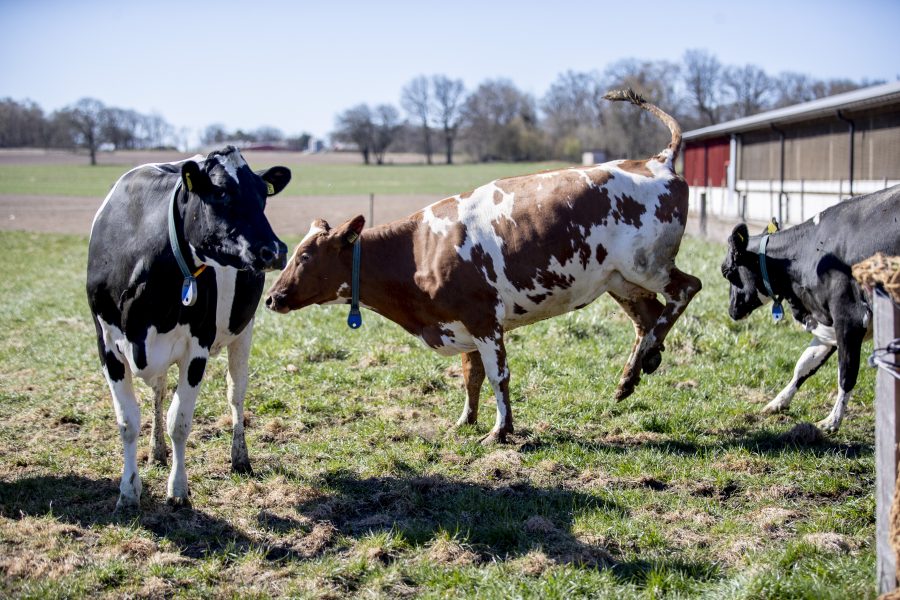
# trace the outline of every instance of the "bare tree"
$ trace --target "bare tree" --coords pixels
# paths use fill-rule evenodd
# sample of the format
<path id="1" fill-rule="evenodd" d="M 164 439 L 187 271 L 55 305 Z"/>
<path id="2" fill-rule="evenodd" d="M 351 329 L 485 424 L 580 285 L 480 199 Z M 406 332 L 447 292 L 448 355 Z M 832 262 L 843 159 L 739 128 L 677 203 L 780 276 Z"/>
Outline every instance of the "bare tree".
<path id="1" fill-rule="evenodd" d="M 449 78 L 443 75 L 433 75 L 432 80 L 434 95 L 434 113 L 443 130 L 446 156 L 446 164 L 453 164 L 453 145 L 461 122 L 462 114 L 461 109 L 463 104 L 464 88 L 462 80 Z"/>
<path id="2" fill-rule="evenodd" d="M 541 107 L 545 116 L 543 124 L 555 147 L 554 155 L 575 161 L 586 148 L 599 146 L 600 104 L 603 91 L 597 73 L 566 71 L 558 76 L 542 99 Z"/>
<path id="3" fill-rule="evenodd" d="M 719 108 L 721 92 L 722 74 L 722 65 L 714 55 L 705 50 L 694 49 L 685 51 L 683 59 L 684 81 L 688 94 L 695 106 L 697 113 L 702 125 L 712 125 L 719 121 Z"/>
<path id="4" fill-rule="evenodd" d="M 770 104 L 770 97 L 774 89 L 773 81 L 761 68 L 749 64 L 742 67 L 730 66 L 725 68 L 722 80 L 724 89 L 728 91 L 732 102 L 731 118 L 745 117 L 759 112 L 767 108 Z"/>
<path id="5" fill-rule="evenodd" d="M 11 98 L 0 99 L 0 147 L 14 147 L 37 146 L 43 145 L 46 137 L 46 124 L 43 110 L 34 102 L 26 100 L 21 102 L 17 102 Z"/>
<path id="6" fill-rule="evenodd" d="M 484 81 L 467 99 L 463 108 L 465 126 L 463 137 L 471 155 L 480 161 L 501 160 L 528 160 L 542 157 L 545 153 L 544 142 L 537 127 L 537 113 L 534 98 L 522 92 L 508 79 Z"/>
<path id="7" fill-rule="evenodd" d="M 224 125 L 218 123 L 207 125 L 200 137 L 201 143 L 206 146 L 210 146 L 215 144 L 219 144 L 228 140 L 229 139 L 229 135 Z"/>
<path id="8" fill-rule="evenodd" d="M 628 110 L 634 108 L 604 101 L 601 106 L 602 116 L 602 148 L 612 155 L 636 158 L 648 156 L 659 151 L 670 139 L 669 132 L 659 126 L 659 121 L 645 111 Z M 673 116 L 683 124 L 684 119 L 677 109 L 681 104 L 675 85 L 679 77 L 679 65 L 666 61 L 642 61 L 627 59 L 613 64 L 604 72 L 604 89 L 616 89 L 631 88 Z"/>
<path id="9" fill-rule="evenodd" d="M 401 106 L 412 118 L 416 119 L 421 123 L 426 161 L 429 165 L 433 164 L 433 151 L 430 127 L 432 104 L 430 85 L 429 79 L 424 76 L 418 76 L 409 82 L 403 89 L 401 93 Z"/>
<path id="10" fill-rule="evenodd" d="M 393 105 L 383 104 L 375 107 L 373 112 L 372 127 L 373 134 L 372 139 L 372 151 L 376 160 L 376 164 L 380 165 L 384 164 L 384 157 L 388 148 L 394 140 L 397 133 L 401 125 L 400 120 L 399 112 Z"/>
<path id="11" fill-rule="evenodd" d="M 102 129 L 105 118 L 104 114 L 106 107 L 98 100 L 90 98 L 82 98 L 69 108 L 65 109 L 69 122 L 74 129 L 76 143 L 88 149 L 90 157 L 90 165 L 96 165 L 96 152 L 99 145 L 103 141 Z"/>
<path id="12" fill-rule="evenodd" d="M 367 104 L 360 104 L 339 114 L 336 120 L 336 129 L 332 135 L 337 141 L 355 144 L 362 155 L 365 164 L 370 164 L 370 153 L 373 149 L 374 137 L 374 128 L 372 111 Z"/>

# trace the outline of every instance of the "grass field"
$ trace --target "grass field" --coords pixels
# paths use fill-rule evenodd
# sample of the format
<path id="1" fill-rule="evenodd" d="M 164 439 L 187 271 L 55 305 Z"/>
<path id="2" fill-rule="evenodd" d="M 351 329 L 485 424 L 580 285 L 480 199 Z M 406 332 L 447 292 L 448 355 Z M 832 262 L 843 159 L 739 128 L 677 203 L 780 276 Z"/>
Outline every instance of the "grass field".
<path id="1" fill-rule="evenodd" d="M 842 429 L 824 440 L 792 434 L 795 424 L 825 417 L 834 397 L 836 367 L 833 361 L 804 386 L 788 415 L 763 417 L 758 410 L 786 381 L 808 337 L 794 325 L 773 326 L 763 311 L 738 324 L 726 317 L 727 287 L 718 272 L 722 247 L 688 238 L 683 246 L 679 265 L 702 278 L 705 286 L 670 336 L 662 367 L 621 404 L 611 398 L 632 337 L 631 325 L 610 299 L 603 298 L 581 311 L 515 331 L 508 338 L 517 433 L 509 446 L 484 448 L 476 440 L 493 422 L 493 403 L 486 386 L 479 427 L 448 434 L 464 400 L 457 360 L 439 357 L 394 325 L 367 311 L 362 331 L 347 330 L 345 308 L 314 308 L 284 316 L 260 311 L 251 361 L 248 440 L 255 476 L 229 474 L 230 426 L 225 396 L 223 355 L 210 362 L 187 451 L 193 510 L 172 511 L 164 502 L 167 470 L 143 466 L 144 490 L 140 514 L 113 515 L 122 458 L 109 395 L 101 373 L 84 292 L 86 239 L 77 237 L 0 232 L 4 261 L 0 300 L 0 596 L 34 598 L 131 597 L 305 597 L 664 598 L 874 598 L 874 544 L 873 373 L 865 367 Z M 145 429 L 139 444 L 144 457 L 148 447 L 149 390 L 142 385 Z"/>
<path id="2" fill-rule="evenodd" d="M 455 165 L 397 165 L 367 166 L 355 164 L 335 164 L 305 163 L 299 157 L 297 162 L 284 164 L 293 170 L 293 179 L 284 193 L 291 196 L 306 195 L 407 194 L 425 194 L 450 195 L 473 188 L 493 179 L 558 167 L 564 163 L 502 163 Z M 31 195 L 84 196 L 104 197 L 117 178 L 131 167 L 120 165 L 107 165 L 38 164 L 34 165 L 0 165 L 0 194 Z M 251 160 L 252 169 L 261 169 L 272 165 Z"/>

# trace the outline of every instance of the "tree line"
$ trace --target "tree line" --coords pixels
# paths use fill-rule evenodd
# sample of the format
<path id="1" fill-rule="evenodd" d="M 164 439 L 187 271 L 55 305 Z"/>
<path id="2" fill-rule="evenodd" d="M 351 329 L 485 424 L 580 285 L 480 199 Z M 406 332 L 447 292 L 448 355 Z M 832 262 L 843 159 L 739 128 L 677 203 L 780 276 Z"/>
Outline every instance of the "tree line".
<path id="1" fill-rule="evenodd" d="M 601 71 L 568 71 L 561 73 L 539 99 L 521 90 L 509 79 L 490 79 L 479 84 L 473 91 L 467 91 L 461 80 L 439 75 L 415 77 L 400 90 L 400 109 L 387 103 L 373 107 L 363 103 L 337 114 L 332 140 L 357 147 L 366 163 L 382 163 L 386 150 L 423 152 L 427 163 L 432 164 L 437 153 L 443 154 L 443 162 L 451 164 L 458 145 L 472 161 L 560 159 L 577 161 L 583 151 L 597 151 L 612 156 L 643 156 L 656 152 L 667 143 L 669 134 L 646 112 L 601 100 L 605 91 L 630 87 L 675 117 L 685 131 L 884 82 L 843 78 L 822 80 L 798 72 L 783 72 L 772 76 L 756 65 L 724 65 L 708 50 L 687 50 L 678 62 L 626 59 L 611 64 Z"/>

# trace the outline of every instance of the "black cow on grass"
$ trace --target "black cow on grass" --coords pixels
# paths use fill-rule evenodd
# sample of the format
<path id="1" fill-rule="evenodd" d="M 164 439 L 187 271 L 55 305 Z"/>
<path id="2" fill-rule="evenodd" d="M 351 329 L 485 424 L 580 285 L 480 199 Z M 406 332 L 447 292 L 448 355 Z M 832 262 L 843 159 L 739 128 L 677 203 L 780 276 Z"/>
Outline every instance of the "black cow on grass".
<path id="1" fill-rule="evenodd" d="M 228 147 L 210 154 L 174 163 L 142 165 L 128 172 L 117 181 L 94 217 L 89 247 L 87 293 L 97 332 L 100 357 L 111 394 L 124 448 L 124 466 L 117 508 L 139 505 L 141 482 L 137 467 L 137 439 L 140 427 L 140 411 L 133 388 L 132 375 L 138 375 L 154 389 L 154 412 L 151 455 L 154 460 L 165 465 L 166 450 L 162 432 L 162 402 L 166 392 L 166 372 L 173 363 L 179 366 L 179 380 L 167 417 L 167 431 L 173 446 L 173 463 L 166 494 L 172 504 L 188 504 L 188 483 L 184 464 L 185 445 L 208 357 L 228 347 L 228 396 L 233 422 L 232 469 L 244 473 L 251 469 L 244 438 L 243 402 L 246 391 L 253 319 L 264 285 L 264 271 L 285 267 L 287 247 L 275 236 L 264 214 L 267 197 L 280 192 L 290 180 L 290 170 L 279 166 L 254 174 L 236 148 Z"/>
<path id="2" fill-rule="evenodd" d="M 735 320 L 741 319 L 775 297 L 776 302 L 786 301 L 794 318 L 815 336 L 798 361 L 791 382 L 764 409 L 764 413 L 785 410 L 802 383 L 816 372 L 837 349 L 839 360 L 838 376 L 839 390 L 836 402 L 829 416 L 817 424 L 824 430 L 831 432 L 838 430 L 858 374 L 862 341 L 871 331 L 871 308 L 865 294 L 851 275 L 851 266 L 879 252 L 891 255 L 900 255 L 900 185 L 885 190 L 839 203 L 796 227 L 768 235 L 749 236 L 746 224 L 735 227 L 729 239 L 729 251 L 721 270 L 731 284 L 729 314 Z M 771 290 L 765 285 L 761 267 L 764 259 Z"/>

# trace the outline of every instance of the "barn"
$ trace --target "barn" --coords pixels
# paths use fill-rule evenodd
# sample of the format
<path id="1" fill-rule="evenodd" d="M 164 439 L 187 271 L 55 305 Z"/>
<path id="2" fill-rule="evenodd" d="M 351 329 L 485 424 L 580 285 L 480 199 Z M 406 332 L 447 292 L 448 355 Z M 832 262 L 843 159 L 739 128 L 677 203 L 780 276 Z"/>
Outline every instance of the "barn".
<path id="1" fill-rule="evenodd" d="M 690 188 L 690 205 L 692 213 L 712 218 L 767 221 L 774 216 L 787 225 L 799 223 L 843 199 L 875 191 L 900 183 L 900 85 L 900 81 L 857 90 L 766 112 L 686 132 L 683 171 Z"/>

